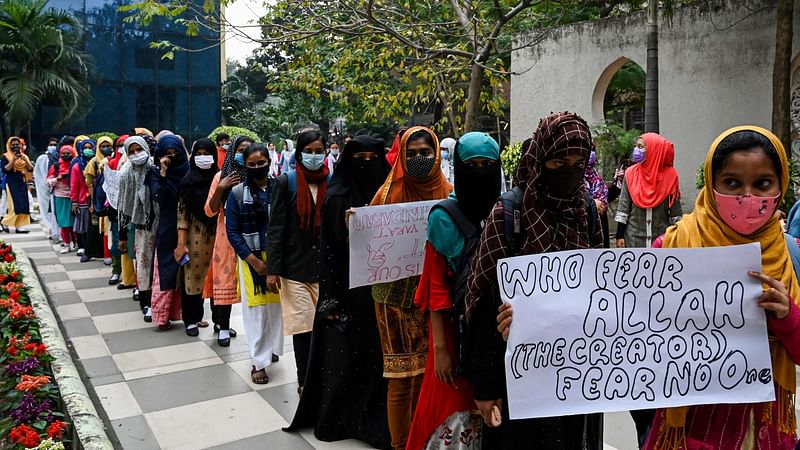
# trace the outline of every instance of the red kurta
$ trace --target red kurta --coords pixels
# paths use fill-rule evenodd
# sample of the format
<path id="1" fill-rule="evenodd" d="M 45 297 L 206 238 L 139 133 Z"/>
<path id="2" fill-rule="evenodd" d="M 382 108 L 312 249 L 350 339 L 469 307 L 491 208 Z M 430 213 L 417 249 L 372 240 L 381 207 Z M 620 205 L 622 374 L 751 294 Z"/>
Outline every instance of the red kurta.
<path id="1" fill-rule="evenodd" d="M 435 353 L 432 328 L 429 334 L 429 351 L 424 378 L 412 426 L 406 448 L 408 450 L 418 450 L 424 447 L 436 429 L 456 412 L 475 410 L 472 386 L 466 378 L 456 375 L 457 389 L 438 380 L 435 373 Z M 424 264 L 419 286 L 416 293 L 415 303 L 418 308 L 433 311 L 444 311 L 454 307 L 450 290 L 451 282 L 454 275 L 448 267 L 446 258 L 427 241 Z M 446 337 L 448 350 L 453 358 L 457 357 L 454 345 L 455 330 L 452 321 L 447 321 L 446 326 Z"/>

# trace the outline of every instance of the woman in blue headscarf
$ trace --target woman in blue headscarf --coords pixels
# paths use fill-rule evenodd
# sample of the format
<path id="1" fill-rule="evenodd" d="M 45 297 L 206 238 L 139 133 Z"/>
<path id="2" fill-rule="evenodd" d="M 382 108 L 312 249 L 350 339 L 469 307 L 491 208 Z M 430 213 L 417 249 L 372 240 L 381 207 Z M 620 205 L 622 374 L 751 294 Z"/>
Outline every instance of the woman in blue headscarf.
<path id="1" fill-rule="evenodd" d="M 461 263 L 462 258 L 471 259 L 472 255 L 465 253 L 467 239 L 479 237 L 482 225 L 500 195 L 501 177 L 500 151 L 498 143 L 486 133 L 471 132 L 464 135 L 457 141 L 453 157 L 454 177 L 454 194 L 432 209 L 430 214 L 423 272 L 414 302 L 421 309 L 430 311 L 429 352 L 420 395 L 406 448 L 467 449 L 480 448 L 481 417 L 471 411 L 475 410 L 472 386 L 466 378 L 455 373 L 459 363 L 456 341 L 457 327 L 453 320 L 453 309 L 459 310 L 457 305 L 466 299 L 459 298 L 453 288 L 462 267 L 470 267 Z M 445 430 L 451 430 L 449 437 Z"/>
<path id="2" fill-rule="evenodd" d="M 154 163 L 158 166 L 151 169 L 150 184 L 151 197 L 158 210 L 159 218 L 155 244 L 156 250 L 152 297 L 152 319 L 162 329 L 170 329 L 170 320 L 181 320 L 180 292 L 177 288 L 179 265 L 175 260 L 174 253 L 178 240 L 178 207 L 180 182 L 189 170 L 187 152 L 179 136 L 172 134 L 164 134 L 158 141 L 154 154 Z M 197 322 L 185 324 L 187 335 L 198 336 Z"/>

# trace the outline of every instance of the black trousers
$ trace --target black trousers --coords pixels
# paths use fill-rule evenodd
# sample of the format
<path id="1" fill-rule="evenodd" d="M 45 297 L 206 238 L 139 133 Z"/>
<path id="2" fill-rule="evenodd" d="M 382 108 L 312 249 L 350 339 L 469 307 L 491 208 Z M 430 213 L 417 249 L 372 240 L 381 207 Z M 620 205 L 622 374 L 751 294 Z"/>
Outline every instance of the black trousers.
<path id="1" fill-rule="evenodd" d="M 183 321 L 186 326 L 200 322 L 203 318 L 204 311 L 203 306 L 203 298 L 202 294 L 190 295 L 183 291 L 182 296 L 182 317 Z"/>
<path id="2" fill-rule="evenodd" d="M 212 322 L 218 326 L 222 330 L 226 330 L 230 329 L 230 319 L 231 315 L 232 305 L 218 305 L 214 303 L 214 299 L 211 297 L 211 304 Z"/>
<path id="3" fill-rule="evenodd" d="M 298 381 L 299 386 L 304 386 L 307 369 L 308 369 L 311 343 L 312 332 L 302 333 L 293 335 L 293 346 L 297 369 Z"/>
<path id="4" fill-rule="evenodd" d="M 151 290 L 144 291 L 140 290 L 138 296 L 139 296 L 139 300 L 140 308 L 141 308 L 143 312 L 145 307 L 149 307 L 151 306 L 151 302 L 152 292 Z"/>

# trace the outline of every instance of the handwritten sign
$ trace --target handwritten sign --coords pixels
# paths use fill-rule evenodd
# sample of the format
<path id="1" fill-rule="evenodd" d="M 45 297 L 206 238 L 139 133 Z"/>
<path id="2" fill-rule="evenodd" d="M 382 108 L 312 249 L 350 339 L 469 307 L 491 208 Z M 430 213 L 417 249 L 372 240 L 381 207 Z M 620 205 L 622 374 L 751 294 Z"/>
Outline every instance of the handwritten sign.
<path id="1" fill-rule="evenodd" d="M 497 273 L 502 301 L 513 303 L 514 313 L 505 358 L 510 417 L 516 419 L 701 404 L 761 402 L 774 400 L 765 315 L 756 302 L 762 291 L 760 283 L 746 275 L 749 270 L 761 271 L 760 245 L 751 245 L 698 249 L 630 249 L 573 251 L 508 258 L 499 261 Z"/>
<path id="2" fill-rule="evenodd" d="M 428 216 L 431 209 L 439 200 L 364 207 L 355 209 L 349 221 L 350 256 L 349 275 L 351 288 L 395 281 L 419 275 L 422 269 L 427 230 Z"/>
<path id="3" fill-rule="evenodd" d="M 119 190 L 119 172 L 110 168 L 107 165 L 104 169 L 104 179 L 103 188 L 106 193 L 108 202 L 112 208 L 117 209 L 117 205 Z"/>

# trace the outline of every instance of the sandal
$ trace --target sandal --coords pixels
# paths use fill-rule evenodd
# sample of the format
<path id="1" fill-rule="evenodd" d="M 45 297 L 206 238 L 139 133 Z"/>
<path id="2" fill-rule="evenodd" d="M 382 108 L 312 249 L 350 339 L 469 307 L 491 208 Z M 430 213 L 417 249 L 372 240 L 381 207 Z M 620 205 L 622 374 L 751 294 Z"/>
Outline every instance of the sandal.
<path id="1" fill-rule="evenodd" d="M 167 324 L 162 324 L 158 325 L 158 330 L 163 331 L 169 330 L 173 327 L 172 326 L 170 322 L 165 323 Z"/>
<path id="2" fill-rule="evenodd" d="M 271 358 L 271 362 L 273 362 L 274 363 L 279 361 L 279 356 L 275 354 L 272 354 Z"/>
<path id="3" fill-rule="evenodd" d="M 266 373 L 265 368 L 257 371 L 254 366 L 252 366 L 251 373 L 251 381 L 255 384 L 263 385 L 269 383 L 269 378 Z M 263 373 L 263 376 L 258 375 Z"/>
<path id="4" fill-rule="evenodd" d="M 200 320 L 202 321 L 197 322 L 197 326 L 200 328 L 205 328 L 209 326 L 209 323 L 206 321 L 204 320 Z"/>

